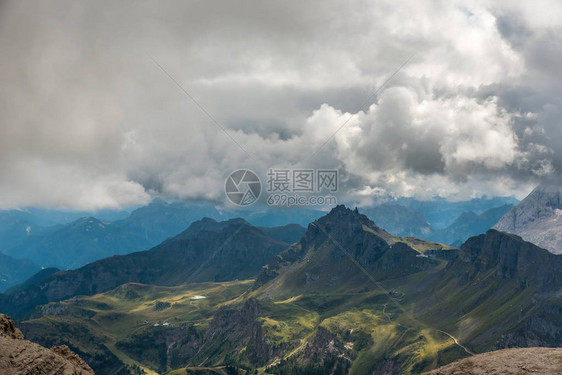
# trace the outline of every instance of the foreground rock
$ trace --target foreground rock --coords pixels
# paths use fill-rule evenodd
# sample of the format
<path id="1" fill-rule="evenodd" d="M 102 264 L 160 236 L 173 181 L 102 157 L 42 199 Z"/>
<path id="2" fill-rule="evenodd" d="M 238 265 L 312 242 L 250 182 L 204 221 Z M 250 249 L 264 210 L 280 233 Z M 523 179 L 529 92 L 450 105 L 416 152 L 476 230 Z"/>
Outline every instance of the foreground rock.
<path id="1" fill-rule="evenodd" d="M 4 375 L 17 375 L 22 374 L 45 375 L 55 374 L 60 375 L 89 375 L 94 374 L 92 369 L 66 346 L 60 346 L 49 349 L 43 347 L 26 340 L 20 330 L 16 328 L 12 320 L 6 315 L 0 313 L 0 373 Z"/>
<path id="2" fill-rule="evenodd" d="M 424 374 L 428 375 L 478 375 L 482 374 L 491 375 L 529 374 L 554 375 L 562 374 L 562 348 L 520 348 L 516 349 L 507 349 L 481 354 L 461 360 Z"/>

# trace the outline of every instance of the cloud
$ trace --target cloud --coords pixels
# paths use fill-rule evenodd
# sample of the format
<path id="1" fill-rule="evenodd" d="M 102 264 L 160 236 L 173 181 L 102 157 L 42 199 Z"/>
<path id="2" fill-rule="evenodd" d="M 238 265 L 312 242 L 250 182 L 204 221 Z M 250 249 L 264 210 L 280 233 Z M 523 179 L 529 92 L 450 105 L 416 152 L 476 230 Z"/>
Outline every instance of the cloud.
<path id="1" fill-rule="evenodd" d="M 562 167 L 560 136 L 562 85 L 558 61 L 562 55 L 560 8 L 555 1 L 532 7 L 514 2 L 460 1 L 408 2 L 326 1 L 321 3 L 244 1 L 240 2 L 115 2 L 101 6 L 96 1 L 35 3 L 23 1 L 3 2 L 0 9 L 0 84 L 0 207 L 36 205 L 90 209 L 127 206 L 160 195 L 168 198 L 222 201 L 224 179 L 232 170 L 246 166 L 264 174 L 268 167 L 307 167 L 340 168 L 342 179 L 341 199 L 362 201 L 390 194 L 429 198 L 436 195 L 458 199 L 487 194 L 523 194 L 542 178 L 558 178 Z M 154 57 L 253 157 L 249 158 L 151 61 Z M 371 102 L 361 105 L 411 54 L 415 57 Z"/>

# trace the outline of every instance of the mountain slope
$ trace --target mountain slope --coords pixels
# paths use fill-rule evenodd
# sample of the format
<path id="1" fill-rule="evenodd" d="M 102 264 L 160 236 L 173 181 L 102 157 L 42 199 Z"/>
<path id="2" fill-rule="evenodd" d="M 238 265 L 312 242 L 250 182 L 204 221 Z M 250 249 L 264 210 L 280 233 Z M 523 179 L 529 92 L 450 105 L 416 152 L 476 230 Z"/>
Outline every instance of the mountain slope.
<path id="1" fill-rule="evenodd" d="M 23 314 L 38 305 L 71 297 L 80 294 L 89 295 L 106 291 L 125 283 L 132 282 L 160 285 L 176 285 L 189 282 L 204 281 L 220 281 L 249 278 L 255 276 L 262 266 L 272 257 L 288 246 L 286 243 L 273 239 L 240 218 L 222 223 L 206 220 L 206 223 L 195 223 L 196 231 L 191 227 L 176 237 L 167 240 L 153 249 L 121 256 L 115 256 L 89 264 L 77 270 L 56 273 L 35 284 L 12 290 L 0 297 L 0 311 L 15 315 Z"/>
<path id="2" fill-rule="evenodd" d="M 540 185 L 531 192 L 527 197 L 514 207 L 501 218 L 494 227 L 495 229 L 519 235 L 526 240 L 534 243 L 556 254 L 562 254 L 562 199 L 560 190 L 557 186 L 545 185 Z"/>
<path id="3" fill-rule="evenodd" d="M 559 318 L 562 311 L 562 300 L 560 293 L 562 286 L 562 258 L 521 239 L 517 236 L 490 229 L 486 234 L 471 238 L 463 244 L 458 254 L 441 272 L 419 284 L 417 288 L 429 291 L 421 300 L 418 296 L 417 315 L 426 322 L 438 322 L 444 329 L 457 334 L 459 339 L 474 351 L 479 352 L 509 347 L 551 346 L 562 346 L 562 323 Z"/>
<path id="4" fill-rule="evenodd" d="M 306 233 L 299 243 L 295 244 L 278 256 L 263 270 L 258 278 L 256 285 L 260 286 L 272 279 L 277 278 L 267 289 L 267 293 L 280 294 L 333 290 L 340 288 L 359 288 L 373 276 L 377 278 L 398 277 L 435 267 L 438 262 L 425 256 L 420 256 L 422 252 L 430 250 L 439 251 L 447 248 L 443 245 L 406 238 L 393 236 L 377 226 L 365 216 L 342 206 L 337 206 L 327 215 L 310 224 Z M 358 263 L 364 272 L 358 269 Z"/>

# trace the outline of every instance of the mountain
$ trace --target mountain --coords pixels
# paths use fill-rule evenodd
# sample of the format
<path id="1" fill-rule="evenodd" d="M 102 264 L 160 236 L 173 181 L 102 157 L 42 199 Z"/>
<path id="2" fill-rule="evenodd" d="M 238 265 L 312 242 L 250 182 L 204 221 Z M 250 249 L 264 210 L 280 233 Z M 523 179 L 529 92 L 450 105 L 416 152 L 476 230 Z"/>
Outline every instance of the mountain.
<path id="1" fill-rule="evenodd" d="M 4 248 L 27 237 L 30 233 L 34 232 L 37 226 L 33 221 L 33 217 L 27 212 L 15 210 L 10 210 L 6 211 L 0 211 L 0 252 Z"/>
<path id="2" fill-rule="evenodd" d="M 118 254 L 125 254 L 149 248 L 158 244 L 167 238 L 179 233 L 194 221 L 206 216 L 220 218 L 221 214 L 212 206 L 200 204 L 189 205 L 179 202 L 169 203 L 156 199 L 150 205 L 136 209 L 127 218 L 113 222 L 105 222 L 93 217 L 87 217 L 79 219 L 67 224 L 44 228 L 33 231 L 28 235 L 3 247 L 5 253 L 13 257 L 31 259 L 35 262 L 45 267 L 55 267 L 63 269 L 74 269 L 96 260 Z"/>
<path id="3" fill-rule="evenodd" d="M 556 254 L 562 254 L 562 201 L 560 187 L 549 185 L 541 185 L 536 188 L 524 199 L 501 218 L 494 227 L 495 229 L 519 235 L 526 240 L 534 243 Z"/>
<path id="4" fill-rule="evenodd" d="M 13 289 L 0 296 L 0 311 L 6 312 L 12 315 L 20 315 L 40 304 L 60 300 L 81 294 L 90 295 L 110 290 L 122 284 L 132 282 L 160 285 L 176 285 L 189 282 L 206 281 L 221 281 L 250 278 L 256 275 L 264 264 L 268 262 L 270 258 L 286 248 L 289 244 L 267 236 L 260 230 L 241 219 L 234 219 L 219 223 L 209 218 L 195 223 L 182 233 L 149 250 L 121 256 L 115 256 L 94 262 L 76 270 L 59 272 L 45 278 L 35 284 Z"/>
<path id="5" fill-rule="evenodd" d="M 0 292 L 2 292 L 10 287 L 23 282 L 41 269 L 40 267 L 30 260 L 22 259 L 16 259 L 0 253 Z"/>
<path id="6" fill-rule="evenodd" d="M 562 323 L 560 319 L 562 312 L 562 300 L 560 293 L 562 286 L 562 258 L 523 240 L 518 236 L 489 229 L 487 233 L 470 239 L 462 245 L 457 257 L 451 260 L 442 271 L 424 280 L 417 286 L 418 294 L 415 314 L 419 320 L 428 323 L 453 337 L 472 353 L 479 353 L 500 349 L 518 347 L 562 347 Z"/>
<path id="7" fill-rule="evenodd" d="M 94 373 L 92 369 L 66 346 L 53 347 L 48 349 L 24 339 L 22 332 L 14 326 L 13 321 L 6 315 L 0 313 L 0 373 L 7 375 L 32 374 L 37 375 L 55 375 L 62 374 L 85 375 L 93 375 Z"/>
<path id="8" fill-rule="evenodd" d="M 369 281 L 369 277 L 400 277 L 436 266 L 438 262 L 426 256 L 420 256 L 425 250 L 446 251 L 443 245 L 393 236 L 376 225 L 366 216 L 340 205 L 333 209 L 330 213 L 310 224 L 306 233 L 299 243 L 295 244 L 275 258 L 259 275 L 256 283 L 259 287 L 269 280 L 276 278 L 276 282 L 266 291 L 270 293 L 281 294 L 331 290 L 358 287 Z M 358 272 L 357 262 L 361 265 L 363 272 Z"/>
<path id="9" fill-rule="evenodd" d="M 89 218 L 83 218 L 66 225 L 57 226 L 50 229 L 48 233 L 35 234 L 30 236 L 23 241 L 9 247 L 4 250 L 8 255 L 28 258 L 45 267 L 56 267 L 64 269 L 76 268 L 92 261 L 116 254 L 121 254 L 140 250 L 153 245 L 142 237 L 128 231 L 121 230 L 109 223 L 104 223 L 94 217 Z"/>
<path id="10" fill-rule="evenodd" d="M 466 359 L 461 360 L 435 370 L 425 373 L 425 375 L 455 375 L 459 374 L 468 375 L 491 374 L 516 374 L 533 373 L 545 375 L 557 375 L 562 373 L 562 349 L 558 348 L 525 348 L 523 349 L 507 349 L 480 354 Z"/>
<path id="11" fill-rule="evenodd" d="M 369 208 L 362 209 L 363 213 L 373 220 L 380 227 L 391 233 L 400 236 L 412 236 L 419 237 L 423 235 L 426 235 L 432 231 L 431 225 L 429 223 L 422 213 L 408 208 L 404 206 L 393 204 L 387 204 Z"/>
<path id="12" fill-rule="evenodd" d="M 236 217 L 225 212 L 224 214 L 211 204 L 178 202 L 168 202 L 158 199 L 154 199 L 149 205 L 141 207 L 135 210 L 126 218 L 112 223 L 114 227 L 123 231 L 130 232 L 144 239 L 153 245 L 153 246 L 160 243 L 169 237 L 177 235 L 195 221 L 205 217 L 212 218 L 218 220 L 224 220 Z"/>
<path id="13" fill-rule="evenodd" d="M 49 277 L 38 286 L 1 302 L 0 309 L 24 305 L 42 288 L 52 297 L 59 285 L 68 290 L 73 278 L 88 279 L 88 287 L 69 299 L 61 295 L 33 309 L 19 325 L 28 338 L 45 345 L 68 345 L 94 368 L 97 374 L 114 374 L 125 362 L 160 373 L 211 373 L 328 374 L 419 374 L 479 353 L 514 347 L 562 347 L 562 256 L 553 254 L 512 234 L 491 230 L 469 239 L 458 249 L 409 237 L 398 237 L 388 233 L 358 211 L 339 206 L 311 224 L 300 240 L 266 261 L 256 279 L 217 278 L 207 277 L 238 268 L 236 252 L 266 235 L 238 218 L 230 224 L 207 219 L 196 223 L 181 235 L 160 245 L 175 261 L 159 264 L 162 252 L 148 261 L 131 255 L 109 258 L 104 269 L 98 261 L 80 270 L 61 273 L 76 275 L 68 279 Z M 217 253 L 217 257 L 201 255 L 195 270 L 182 257 L 209 252 Z M 260 250 L 250 251 L 253 260 L 264 247 L 258 244 Z M 224 249 L 213 240 L 227 239 Z M 135 281 L 111 287 L 127 278 Z M 209 281 L 197 284 L 198 275 Z M 134 270 L 143 270 L 142 277 L 137 277 Z"/>
<path id="14" fill-rule="evenodd" d="M 425 239 L 448 244 L 453 246 L 460 245 L 469 238 L 476 235 L 484 233 L 495 225 L 501 217 L 513 207 L 512 205 L 503 205 L 503 206 L 491 208 L 478 215 L 472 211 L 462 213 L 448 228 L 434 230 L 428 233 L 424 233 L 420 237 Z"/>

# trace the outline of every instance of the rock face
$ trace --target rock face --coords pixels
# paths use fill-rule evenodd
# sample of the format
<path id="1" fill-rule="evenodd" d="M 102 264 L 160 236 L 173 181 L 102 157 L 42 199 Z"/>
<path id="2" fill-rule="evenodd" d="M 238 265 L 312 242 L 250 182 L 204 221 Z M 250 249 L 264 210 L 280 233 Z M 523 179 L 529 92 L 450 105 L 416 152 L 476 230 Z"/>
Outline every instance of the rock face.
<path id="1" fill-rule="evenodd" d="M 549 186 L 541 185 L 536 188 L 523 200 L 503 216 L 494 227 L 494 229 L 519 235 L 524 239 L 531 242 L 556 254 L 562 254 L 562 201 L 561 188 L 554 186 Z"/>
<path id="2" fill-rule="evenodd" d="M 66 375 L 93 375 L 94 373 L 92 369 L 66 346 L 60 346 L 49 349 L 43 347 L 26 340 L 20 330 L 16 328 L 12 320 L 4 314 L 0 314 L 0 373 L 4 375 L 18 375 L 22 374 L 45 375 L 49 374 Z"/>
<path id="3" fill-rule="evenodd" d="M 525 374 L 530 373 L 546 375 L 562 374 L 562 349 L 558 348 L 522 348 L 520 349 L 507 349 L 481 354 L 461 360 L 424 374 L 429 375 L 455 375 L 459 374 L 468 375 L 484 374 L 495 375 Z"/>
<path id="4" fill-rule="evenodd" d="M 245 356 L 252 363 L 258 364 L 263 366 L 273 358 L 281 355 L 281 348 L 274 348 L 266 339 L 262 327 L 262 322 L 257 319 L 262 315 L 262 310 L 256 299 L 249 299 L 244 304 L 240 310 L 223 309 L 217 312 L 210 323 L 208 329 L 204 334 L 202 347 L 196 358 L 201 357 L 203 358 L 208 357 L 208 353 L 212 353 L 219 348 L 222 350 L 228 348 L 235 352 L 239 352 L 245 348 Z M 212 363 L 212 365 L 220 365 L 220 363 Z"/>
<path id="5" fill-rule="evenodd" d="M 559 270 L 562 266 L 562 257 L 551 254 L 543 249 L 512 234 L 504 233 L 491 229 L 485 234 L 473 237 L 466 241 L 461 247 L 458 257 L 448 267 L 452 269 L 462 269 L 467 282 L 472 281 L 478 272 L 486 272 L 494 269 L 493 277 L 502 280 L 514 280 L 522 287 L 532 287 L 544 292 L 557 292 L 562 285 L 562 275 Z"/>

